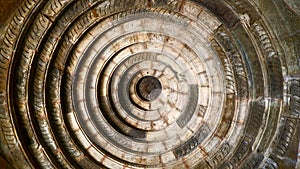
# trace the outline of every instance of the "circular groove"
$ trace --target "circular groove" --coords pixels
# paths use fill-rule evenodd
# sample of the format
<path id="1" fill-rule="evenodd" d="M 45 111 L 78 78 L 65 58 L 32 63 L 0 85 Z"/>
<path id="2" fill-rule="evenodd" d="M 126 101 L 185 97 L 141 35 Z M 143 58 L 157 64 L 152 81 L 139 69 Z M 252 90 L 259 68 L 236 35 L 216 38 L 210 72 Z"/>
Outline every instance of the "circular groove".
<path id="1" fill-rule="evenodd" d="M 299 68 L 291 70 L 298 63 L 290 61 L 284 52 L 285 48 L 274 34 L 274 29 L 258 10 L 255 2 L 250 0 L 232 1 L 228 0 L 222 1 L 164 0 L 160 1 L 106 0 L 84 0 L 80 1 L 66 0 L 50 0 L 44 3 L 37 0 L 25 0 L 13 18 L 5 33 L 0 51 L 0 103 L 2 132 L 0 132 L 12 160 L 21 159 L 13 166 L 17 168 L 198 168 L 277 168 L 286 167 L 282 161 L 290 152 L 289 147 L 296 143 L 299 118 L 300 91 Z"/>

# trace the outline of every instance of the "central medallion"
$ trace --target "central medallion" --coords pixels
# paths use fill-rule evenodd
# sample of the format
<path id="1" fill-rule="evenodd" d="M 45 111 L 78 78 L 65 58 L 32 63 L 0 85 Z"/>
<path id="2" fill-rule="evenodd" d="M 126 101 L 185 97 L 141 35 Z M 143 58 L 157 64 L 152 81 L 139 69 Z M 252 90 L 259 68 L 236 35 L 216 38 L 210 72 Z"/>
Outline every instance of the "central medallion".
<path id="1" fill-rule="evenodd" d="M 142 77 L 138 82 L 136 86 L 136 90 L 139 97 L 145 101 L 152 101 L 156 99 L 161 94 L 162 86 L 160 82 L 156 77 L 152 76 L 144 76 L 146 77 Z"/>

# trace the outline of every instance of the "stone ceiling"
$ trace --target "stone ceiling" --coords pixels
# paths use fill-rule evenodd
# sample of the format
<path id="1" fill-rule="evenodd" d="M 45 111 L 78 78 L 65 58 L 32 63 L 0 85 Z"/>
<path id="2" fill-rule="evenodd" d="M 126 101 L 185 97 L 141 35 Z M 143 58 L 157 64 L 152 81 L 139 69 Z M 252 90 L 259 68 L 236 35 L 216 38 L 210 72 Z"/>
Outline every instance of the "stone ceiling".
<path id="1" fill-rule="evenodd" d="M 6 168 L 179 168 L 187 168 L 258 168 L 291 169 L 300 167 L 300 124 L 300 2 L 296 0 L 131 0 L 19 0 L 7 1 L 1 0 L 0 5 L 0 128 L 0 164 Z"/>

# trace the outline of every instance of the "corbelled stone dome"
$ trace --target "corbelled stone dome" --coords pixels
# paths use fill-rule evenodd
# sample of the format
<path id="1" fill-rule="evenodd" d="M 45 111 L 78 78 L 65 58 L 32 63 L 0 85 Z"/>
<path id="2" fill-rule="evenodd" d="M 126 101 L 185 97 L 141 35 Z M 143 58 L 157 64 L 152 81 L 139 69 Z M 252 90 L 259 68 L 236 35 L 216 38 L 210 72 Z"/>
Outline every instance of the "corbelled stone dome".
<path id="1" fill-rule="evenodd" d="M 0 44 L 0 136 L 2 161 L 7 167 L 16 168 L 153 168 L 218 168 L 222 169 L 245 168 L 300 168 L 299 156 L 300 122 L 300 2 L 295 0 L 124 0 L 24 0 L 16 8 L 16 12 L 7 12 L 7 8 L 3 8 L 3 14 L 9 13 L 2 22 Z M 0 3 L 9 7 L 12 1 Z"/>

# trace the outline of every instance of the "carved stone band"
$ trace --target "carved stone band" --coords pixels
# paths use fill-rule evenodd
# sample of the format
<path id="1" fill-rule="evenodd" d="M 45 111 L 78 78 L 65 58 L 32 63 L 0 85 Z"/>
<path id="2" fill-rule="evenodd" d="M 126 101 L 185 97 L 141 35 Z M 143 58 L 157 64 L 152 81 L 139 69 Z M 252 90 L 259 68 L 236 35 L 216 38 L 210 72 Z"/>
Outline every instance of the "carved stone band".
<path id="1" fill-rule="evenodd" d="M 270 17 L 270 12 L 281 18 L 283 13 L 261 11 L 269 5 L 275 10 L 280 10 L 286 7 L 288 1 L 231 0 L 73 0 L 25 0 L 21 5 L 0 37 L 0 135 L 1 151 L 14 168 L 109 168 L 117 169 L 148 168 L 211 168 L 291 168 L 299 166 L 295 149 L 299 141 L 300 93 L 299 59 L 296 48 L 290 40 L 291 36 L 286 36 L 280 31 L 290 31 L 299 28 L 299 18 L 297 24 L 273 26 L 276 19 Z M 297 20 L 290 17 L 286 20 Z"/>

